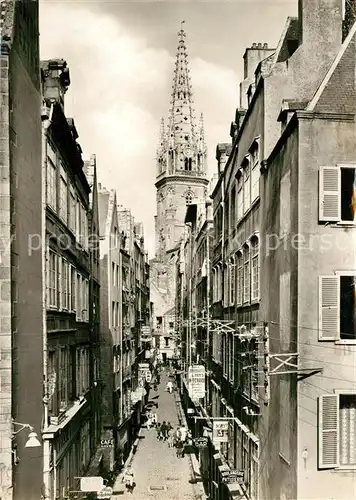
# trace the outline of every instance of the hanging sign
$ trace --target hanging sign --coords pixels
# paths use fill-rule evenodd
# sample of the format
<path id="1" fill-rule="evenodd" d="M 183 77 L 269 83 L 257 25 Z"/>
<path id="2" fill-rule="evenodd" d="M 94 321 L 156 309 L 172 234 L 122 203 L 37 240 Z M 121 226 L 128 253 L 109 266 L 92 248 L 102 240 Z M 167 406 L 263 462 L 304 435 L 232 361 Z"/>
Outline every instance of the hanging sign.
<path id="1" fill-rule="evenodd" d="M 228 438 L 229 424 L 227 420 L 214 420 L 213 423 L 213 442 L 216 443 L 226 443 L 228 442 Z"/>
<path id="2" fill-rule="evenodd" d="M 194 439 L 194 445 L 199 448 L 205 448 L 208 444 L 208 438 L 206 437 L 199 437 Z"/>
<path id="3" fill-rule="evenodd" d="M 81 477 L 80 480 L 80 490 L 83 492 L 97 492 L 103 489 L 104 485 L 104 481 L 102 477 L 100 476 L 89 476 L 87 477 Z"/>
<path id="4" fill-rule="evenodd" d="M 189 367 L 188 372 L 188 387 L 189 395 L 192 400 L 198 400 L 205 397 L 205 367 L 201 365 L 194 365 Z"/>

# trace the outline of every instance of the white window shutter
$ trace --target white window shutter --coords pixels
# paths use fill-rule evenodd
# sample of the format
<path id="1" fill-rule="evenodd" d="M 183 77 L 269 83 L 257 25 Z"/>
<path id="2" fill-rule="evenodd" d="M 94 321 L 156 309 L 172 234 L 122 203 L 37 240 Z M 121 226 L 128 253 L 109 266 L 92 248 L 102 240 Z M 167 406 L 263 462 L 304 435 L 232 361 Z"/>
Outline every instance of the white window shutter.
<path id="1" fill-rule="evenodd" d="M 339 339 L 340 333 L 340 276 L 319 276 L 319 340 L 335 340 Z"/>
<path id="2" fill-rule="evenodd" d="M 341 221 L 341 170 L 339 167 L 329 166 L 320 167 L 319 176 L 319 221 Z"/>
<path id="3" fill-rule="evenodd" d="M 339 465 L 339 395 L 325 395 L 320 397 L 319 396 L 318 415 L 319 451 L 318 456 L 318 464 L 319 468 L 333 468 Z"/>

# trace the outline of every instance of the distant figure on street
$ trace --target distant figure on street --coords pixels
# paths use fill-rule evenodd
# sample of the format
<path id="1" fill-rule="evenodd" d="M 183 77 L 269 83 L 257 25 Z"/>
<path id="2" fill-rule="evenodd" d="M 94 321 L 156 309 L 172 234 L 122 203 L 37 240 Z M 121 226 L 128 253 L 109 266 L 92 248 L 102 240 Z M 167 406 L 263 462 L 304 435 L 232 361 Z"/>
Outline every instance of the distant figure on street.
<path id="1" fill-rule="evenodd" d="M 124 479 L 126 487 L 128 492 L 133 493 L 133 490 L 136 485 L 135 481 L 134 480 L 134 475 L 133 470 L 129 467 L 128 467 L 125 473 Z"/>
<path id="2" fill-rule="evenodd" d="M 173 389 L 173 385 L 171 381 L 169 380 L 167 384 L 167 391 L 171 394 Z"/>
<path id="3" fill-rule="evenodd" d="M 157 439 L 160 440 L 161 440 L 162 436 L 161 424 L 159 423 L 157 423 L 156 427 L 157 435 Z"/>
<path id="4" fill-rule="evenodd" d="M 183 447 L 184 445 L 182 441 L 180 440 L 179 439 L 176 443 L 176 454 L 177 458 L 181 458 L 183 455 Z"/>
<path id="5" fill-rule="evenodd" d="M 153 426 L 156 426 L 157 424 L 157 415 L 156 413 L 152 413 L 151 416 L 151 421 Z"/>
<path id="6" fill-rule="evenodd" d="M 152 422 L 152 415 L 150 412 L 147 417 L 147 419 L 146 426 L 148 430 L 151 428 Z"/>
<path id="7" fill-rule="evenodd" d="M 168 435 L 173 429 L 173 428 L 170 422 L 168 422 L 167 425 L 168 431 Z"/>
<path id="8" fill-rule="evenodd" d="M 184 443 L 185 443 L 187 436 L 187 428 L 183 425 L 179 427 L 180 442 L 181 440 L 183 444 Z"/>
<path id="9" fill-rule="evenodd" d="M 168 446 L 169 448 L 173 448 L 175 444 L 175 437 L 173 432 L 171 432 L 173 431 L 169 432 L 168 437 Z"/>
<path id="10" fill-rule="evenodd" d="M 166 441 L 168 437 L 168 427 L 165 421 L 164 420 L 161 427 L 161 431 L 162 435 L 164 441 Z"/>

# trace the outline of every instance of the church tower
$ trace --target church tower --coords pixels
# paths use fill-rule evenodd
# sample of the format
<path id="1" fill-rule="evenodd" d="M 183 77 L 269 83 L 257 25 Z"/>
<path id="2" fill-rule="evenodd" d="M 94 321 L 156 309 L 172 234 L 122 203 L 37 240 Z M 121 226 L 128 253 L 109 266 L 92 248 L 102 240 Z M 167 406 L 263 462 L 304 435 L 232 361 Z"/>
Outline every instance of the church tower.
<path id="1" fill-rule="evenodd" d="M 155 258 L 150 261 L 150 294 L 154 307 L 153 327 L 155 334 L 160 340 L 156 345 L 163 360 L 173 358 L 176 353 L 176 330 L 175 317 L 177 260 L 181 242 L 185 229 L 184 221 L 188 204 L 204 204 L 207 193 L 207 152 L 204 135 L 203 116 L 196 124 L 193 107 L 193 94 L 189 73 L 185 31 L 182 28 L 178 34 L 178 42 L 171 99 L 171 106 L 167 125 L 161 120 L 160 138 L 157 153 L 156 189 L 157 193 L 157 214 L 155 218 L 155 231 L 156 245 Z"/>
<path id="2" fill-rule="evenodd" d="M 188 204 L 204 202 L 207 191 L 207 152 L 204 135 L 203 115 L 197 125 L 193 108 L 193 94 L 189 72 L 185 30 L 181 29 L 178 34 L 178 42 L 171 99 L 171 107 L 167 127 L 163 118 L 161 122 L 160 139 L 157 151 L 157 172 L 155 185 L 157 190 L 157 213 L 155 220 L 156 259 L 165 260 L 166 253 L 177 247 L 183 232 L 186 208 Z"/>

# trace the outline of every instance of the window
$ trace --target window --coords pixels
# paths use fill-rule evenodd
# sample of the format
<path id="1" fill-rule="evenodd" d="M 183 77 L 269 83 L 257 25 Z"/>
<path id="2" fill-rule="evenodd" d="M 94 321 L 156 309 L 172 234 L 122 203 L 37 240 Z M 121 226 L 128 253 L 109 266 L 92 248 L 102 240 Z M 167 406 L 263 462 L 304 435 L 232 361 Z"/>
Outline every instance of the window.
<path id="1" fill-rule="evenodd" d="M 74 188 L 70 185 L 70 196 L 69 217 L 69 227 L 72 232 L 75 233 L 76 227 L 76 197 Z"/>
<path id="2" fill-rule="evenodd" d="M 229 283 L 230 287 L 230 299 L 229 297 L 230 306 L 233 306 L 235 302 L 235 262 L 233 257 L 230 261 L 229 265 L 230 273 Z"/>
<path id="3" fill-rule="evenodd" d="M 47 280 L 47 298 L 49 307 L 57 307 L 58 302 L 57 301 L 57 266 L 58 256 L 53 252 L 49 251 L 48 267 Z"/>
<path id="4" fill-rule="evenodd" d="M 235 227 L 236 221 L 236 189 L 235 185 L 234 185 L 231 192 L 231 199 L 230 218 L 230 228 L 231 232 Z"/>
<path id="5" fill-rule="evenodd" d="M 243 177 L 241 172 L 240 172 L 238 177 L 238 185 L 237 204 L 237 221 L 239 221 L 243 216 L 244 211 L 243 208 Z"/>
<path id="6" fill-rule="evenodd" d="M 356 341 L 356 320 L 355 316 L 356 306 L 356 270 L 355 274 L 346 276 L 323 276 L 319 277 L 319 340 L 333 340 Z"/>
<path id="7" fill-rule="evenodd" d="M 224 307 L 227 307 L 229 304 L 229 270 L 228 265 L 225 265 L 223 269 L 224 289 L 224 298 L 223 296 Z"/>
<path id="8" fill-rule="evenodd" d="M 116 282 L 115 265 L 114 261 L 113 263 L 112 261 L 112 271 L 111 275 L 112 274 L 111 278 L 112 280 L 112 285 L 115 286 L 117 285 Z"/>
<path id="9" fill-rule="evenodd" d="M 243 302 L 249 302 L 250 300 L 250 261 L 249 248 L 246 246 L 244 249 L 244 263 L 243 282 L 244 286 L 243 291 Z"/>
<path id="10" fill-rule="evenodd" d="M 169 337 L 165 337 L 165 347 L 169 347 Z"/>
<path id="11" fill-rule="evenodd" d="M 61 278 L 60 282 L 61 288 L 61 308 L 64 309 L 68 309 L 68 262 L 64 259 L 62 257 L 61 262 Z"/>
<path id="12" fill-rule="evenodd" d="M 71 309 L 72 311 L 76 311 L 76 271 L 74 267 L 72 265 L 71 268 Z"/>
<path id="13" fill-rule="evenodd" d="M 60 410 L 65 410 L 67 406 L 69 400 L 68 385 L 69 363 L 69 352 L 67 348 L 61 348 L 59 352 L 60 354 L 60 359 L 59 363 L 60 375 L 58 378 L 59 386 Z"/>
<path id="14" fill-rule="evenodd" d="M 79 200 L 77 197 L 76 202 L 76 238 L 79 243 L 81 243 L 81 205 Z"/>
<path id="15" fill-rule="evenodd" d="M 258 300 L 259 296 L 259 243 L 257 238 L 254 238 L 251 243 L 251 252 L 252 274 L 252 281 L 251 300 Z"/>
<path id="16" fill-rule="evenodd" d="M 68 197 L 67 178 L 67 174 L 62 165 L 61 164 L 60 171 L 60 184 L 59 189 L 60 187 L 59 208 L 59 214 L 66 224 L 67 224 L 68 218 Z"/>
<path id="17" fill-rule="evenodd" d="M 325 166 L 320 168 L 319 177 L 319 221 L 325 221 L 345 222 L 352 223 L 356 221 L 356 165 L 343 165 L 341 166 Z"/>
<path id="18" fill-rule="evenodd" d="M 57 205 L 56 196 L 57 192 L 56 185 L 56 155 L 54 151 L 48 143 L 47 146 L 47 154 L 48 152 L 47 161 L 47 175 L 46 194 L 47 204 L 51 206 L 55 210 L 57 209 Z"/>
<path id="19" fill-rule="evenodd" d="M 259 181 L 260 177 L 259 162 L 259 147 L 257 142 L 255 142 L 252 149 L 251 153 L 252 157 L 251 183 L 251 203 L 253 203 L 255 199 L 259 196 Z"/>
<path id="20" fill-rule="evenodd" d="M 251 201 L 250 182 L 251 182 L 250 175 L 250 163 L 248 159 L 246 158 L 242 166 L 243 168 L 243 209 L 245 214 L 248 209 L 249 209 L 251 205 Z"/>
<path id="21" fill-rule="evenodd" d="M 324 395 L 319 398 L 318 417 L 319 447 L 319 455 L 318 460 L 319 468 L 334 468 L 341 467 L 345 468 L 350 467 L 354 468 L 356 464 L 356 449 L 355 445 L 356 429 L 356 394 L 336 394 L 332 395 Z"/>
<path id="22" fill-rule="evenodd" d="M 240 251 L 237 255 L 237 288 L 236 293 L 237 305 L 241 306 L 243 301 L 244 279 L 243 257 L 241 252 Z"/>

